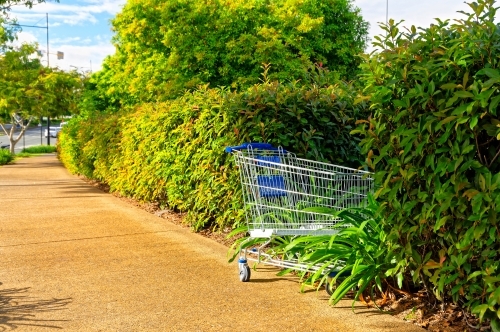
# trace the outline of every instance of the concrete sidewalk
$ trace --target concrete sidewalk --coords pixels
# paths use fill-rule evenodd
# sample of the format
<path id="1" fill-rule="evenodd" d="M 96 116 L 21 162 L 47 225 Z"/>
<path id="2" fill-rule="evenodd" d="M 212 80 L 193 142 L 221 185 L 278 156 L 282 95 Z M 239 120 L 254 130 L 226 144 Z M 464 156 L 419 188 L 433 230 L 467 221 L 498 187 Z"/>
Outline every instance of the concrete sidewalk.
<path id="1" fill-rule="evenodd" d="M 76 331 L 369 331 L 424 331 L 417 327 L 361 306 L 353 314 L 350 301 L 346 300 L 335 307 L 329 307 L 327 293 L 312 291 L 300 293 L 300 285 L 294 277 L 276 277 L 276 270 L 268 267 L 259 268 L 248 283 L 239 282 L 236 263 L 227 264 L 226 247 L 132 206 L 113 196 L 102 192 L 68 173 L 54 155 L 21 159 L 14 164 L 0 167 L 0 330 L 37 331 L 65 330 Z"/>

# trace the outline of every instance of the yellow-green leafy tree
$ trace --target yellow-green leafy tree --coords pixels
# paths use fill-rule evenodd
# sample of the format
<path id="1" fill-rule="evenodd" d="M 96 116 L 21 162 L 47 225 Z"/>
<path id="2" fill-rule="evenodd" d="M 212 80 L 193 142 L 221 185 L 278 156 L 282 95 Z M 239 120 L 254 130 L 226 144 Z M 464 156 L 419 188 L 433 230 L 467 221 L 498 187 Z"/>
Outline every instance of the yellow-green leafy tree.
<path id="1" fill-rule="evenodd" d="M 115 33 L 114 42 L 117 52 L 105 61 L 106 74 L 101 75 L 99 89 L 110 98 L 119 100 L 122 105 L 131 105 L 145 102 L 172 99 L 180 95 L 187 89 L 193 89 L 200 85 L 209 83 L 211 87 L 222 86 L 240 89 L 260 82 L 263 64 L 272 64 L 268 79 L 283 81 L 304 80 L 308 69 L 314 64 L 328 68 L 335 77 L 349 80 L 354 78 L 359 62 L 357 55 L 365 49 L 368 26 L 351 0 L 279 0 L 275 1 L 247 0 L 164 1 L 156 0 L 130 0 L 112 22 Z"/>
<path id="2" fill-rule="evenodd" d="M 69 114 L 76 111 L 76 101 L 82 86 L 81 80 L 76 72 L 65 72 L 58 69 L 43 67 L 36 55 L 36 44 L 25 44 L 17 48 L 11 48 L 0 55 L 0 128 L 8 137 L 10 144 L 10 152 L 14 153 L 15 144 L 22 138 L 33 118 L 41 116 L 55 116 Z M 6 124 L 12 125 L 7 128 Z M 20 131 L 16 132 L 18 126 Z"/>

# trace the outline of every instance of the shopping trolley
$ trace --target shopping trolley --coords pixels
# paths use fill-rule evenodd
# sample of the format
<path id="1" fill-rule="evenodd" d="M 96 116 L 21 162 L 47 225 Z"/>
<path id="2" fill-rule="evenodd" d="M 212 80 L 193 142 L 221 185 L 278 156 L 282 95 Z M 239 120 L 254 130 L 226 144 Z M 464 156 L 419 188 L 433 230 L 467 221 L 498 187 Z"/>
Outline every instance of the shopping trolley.
<path id="1" fill-rule="evenodd" d="M 264 253 L 263 249 L 271 242 L 273 236 L 294 235 L 333 235 L 339 231 L 339 219 L 335 212 L 343 209 L 364 206 L 366 197 L 373 190 L 373 182 L 369 172 L 320 162 L 297 158 L 295 154 L 267 143 L 245 143 L 240 146 L 227 147 L 225 151 L 233 154 L 240 173 L 247 225 L 250 236 L 247 241 L 257 238 L 269 239 L 258 248 L 246 249 L 242 243 L 239 250 L 241 256 L 238 261 L 240 281 L 246 282 L 250 280 L 250 268 L 247 261 L 252 261 L 294 270 L 309 272 L 316 272 L 319 267 L 300 263 L 296 257 L 292 259 L 278 259 L 271 255 Z M 328 277 L 332 277 L 341 269 L 333 266 Z"/>

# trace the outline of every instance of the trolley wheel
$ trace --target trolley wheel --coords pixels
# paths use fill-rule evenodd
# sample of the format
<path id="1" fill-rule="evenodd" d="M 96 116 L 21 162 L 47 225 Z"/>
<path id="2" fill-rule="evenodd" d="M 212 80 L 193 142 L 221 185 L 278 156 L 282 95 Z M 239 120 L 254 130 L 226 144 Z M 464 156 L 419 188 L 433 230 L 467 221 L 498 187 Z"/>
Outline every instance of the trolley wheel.
<path id="1" fill-rule="evenodd" d="M 248 282 L 250 279 L 251 274 L 250 269 L 251 268 L 247 265 L 241 265 L 239 271 L 239 275 L 240 281 L 244 282 Z"/>

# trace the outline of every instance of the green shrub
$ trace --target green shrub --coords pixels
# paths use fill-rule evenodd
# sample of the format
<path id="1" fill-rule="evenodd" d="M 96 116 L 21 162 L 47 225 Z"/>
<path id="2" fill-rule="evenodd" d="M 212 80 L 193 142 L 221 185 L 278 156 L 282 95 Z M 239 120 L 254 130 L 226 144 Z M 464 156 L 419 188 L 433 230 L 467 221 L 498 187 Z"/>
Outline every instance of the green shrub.
<path id="1" fill-rule="evenodd" d="M 20 152 L 23 153 L 32 154 L 36 154 L 51 153 L 56 152 L 56 148 L 55 146 L 41 145 L 39 146 L 33 146 L 25 148 Z"/>
<path id="2" fill-rule="evenodd" d="M 388 275 L 404 275 L 418 284 L 427 286 L 439 300 L 463 303 L 482 319 L 490 319 L 494 328 L 499 329 L 500 315 L 500 232 L 498 222 L 500 207 L 500 149 L 499 145 L 500 133 L 498 107 L 500 100 L 500 28 L 495 22 L 495 0 L 481 0 L 469 4 L 473 12 L 452 25 L 439 21 L 429 28 L 418 31 L 413 27 L 409 32 L 401 33 L 397 24 L 391 22 L 386 37 L 379 37 L 378 46 L 386 50 L 369 58 L 363 66 L 365 90 L 371 99 L 373 114 L 356 132 L 365 136 L 361 144 L 369 165 L 376 171 L 375 180 L 379 188 L 376 195 L 383 204 L 384 228 L 388 235 L 389 247 L 398 255 L 396 268 L 387 271 Z"/>
<path id="3" fill-rule="evenodd" d="M 4 165 L 7 164 L 13 160 L 13 156 L 10 152 L 9 150 L 4 149 L 0 149 L 0 165 Z"/>
<path id="4" fill-rule="evenodd" d="M 59 134 L 57 149 L 58 156 L 68 170 L 73 173 L 81 174 L 89 178 L 105 181 L 104 178 L 94 176 L 95 166 L 97 162 L 103 163 L 113 156 L 112 153 L 116 153 L 116 144 L 119 140 L 120 127 L 118 127 L 120 114 L 105 115 L 96 113 L 85 117 L 79 117 L 71 119 L 65 127 Z"/>
<path id="5" fill-rule="evenodd" d="M 205 87 L 169 102 L 142 105 L 131 112 L 123 111 L 112 115 L 73 119 L 60 136 L 60 158 L 70 170 L 108 183 L 113 191 L 144 201 L 154 201 L 174 209 L 188 212 L 187 221 L 196 229 L 212 226 L 218 228 L 238 226 L 243 220 L 239 176 L 232 157 L 224 152 L 225 147 L 251 141 L 265 141 L 282 146 L 306 158 L 333 162 L 350 166 L 360 166 L 360 156 L 356 139 L 348 133 L 353 129 L 355 119 L 367 116 L 363 104 L 352 106 L 356 89 L 347 84 L 327 85 L 308 84 L 300 86 L 294 83 L 284 84 L 270 82 L 254 86 L 243 93 L 232 92 L 227 89 L 209 89 Z M 321 77 L 313 77 L 313 82 L 321 82 Z M 321 76 L 321 71 L 310 74 Z"/>

